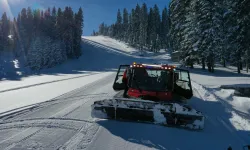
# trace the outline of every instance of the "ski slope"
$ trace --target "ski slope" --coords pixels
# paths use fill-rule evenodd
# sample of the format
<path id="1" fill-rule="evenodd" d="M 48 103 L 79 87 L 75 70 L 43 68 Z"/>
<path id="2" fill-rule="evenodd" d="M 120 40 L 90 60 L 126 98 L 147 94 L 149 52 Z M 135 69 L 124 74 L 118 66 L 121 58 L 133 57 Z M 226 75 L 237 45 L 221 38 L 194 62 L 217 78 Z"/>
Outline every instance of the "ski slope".
<path id="1" fill-rule="evenodd" d="M 172 63 L 168 54 L 163 51 L 156 55 L 146 52 L 141 56 L 139 52 L 123 43 L 106 37 L 98 36 L 96 37 L 83 37 L 83 56 L 78 60 L 72 61 L 52 69 L 46 70 L 39 75 L 24 77 L 17 81 L 3 81 L 0 87 L 0 127 L 0 149 L 66 149 L 70 150 L 77 149 L 100 149 L 104 150 L 121 149 L 154 149 L 177 150 L 217 150 L 226 149 L 230 146 L 235 150 L 241 150 L 243 145 L 250 144 L 250 99 L 239 97 L 233 95 L 233 90 L 220 89 L 220 85 L 232 85 L 236 84 L 238 79 L 240 83 L 248 84 L 242 80 L 249 80 L 249 76 L 245 74 L 241 76 L 236 75 L 230 68 L 226 70 L 219 71 L 212 75 L 199 69 L 190 70 L 194 95 L 189 104 L 194 108 L 203 112 L 205 116 L 205 130 L 197 132 L 181 129 L 158 126 L 158 125 L 106 120 L 97 120 L 91 117 L 91 106 L 94 101 L 110 98 L 117 94 L 112 88 L 113 81 L 119 64 L 128 64 L 135 62 L 153 63 L 157 62 L 161 63 L 165 62 Z"/>

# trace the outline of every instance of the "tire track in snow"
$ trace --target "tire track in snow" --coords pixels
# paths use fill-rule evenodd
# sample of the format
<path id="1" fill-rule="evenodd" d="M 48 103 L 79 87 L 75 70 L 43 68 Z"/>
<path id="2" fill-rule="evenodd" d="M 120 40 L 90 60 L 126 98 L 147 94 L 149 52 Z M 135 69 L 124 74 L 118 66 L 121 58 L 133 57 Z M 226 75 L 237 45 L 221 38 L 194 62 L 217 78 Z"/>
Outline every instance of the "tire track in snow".
<path id="1" fill-rule="evenodd" d="M 241 142 L 241 145 L 246 145 L 248 144 L 246 140 L 239 135 L 238 134 L 236 130 L 232 125 L 232 127 L 226 123 L 225 119 L 219 116 L 213 116 L 216 117 L 215 119 L 211 116 L 206 113 L 203 112 L 203 113 L 206 117 L 207 121 L 208 120 L 212 123 L 217 126 L 220 124 L 221 125 L 227 129 L 232 136 L 236 137 L 240 144 Z M 220 101 L 223 101 L 214 94 L 208 90 L 206 90 L 203 86 L 199 84 L 194 81 L 191 81 L 195 84 L 192 84 L 195 90 L 199 96 L 202 100 L 207 101 L 203 96 L 201 92 L 199 90 L 197 86 L 198 86 L 202 87 L 199 89 L 202 89 L 205 93 L 205 94 L 207 97 L 210 96 L 214 97 L 215 99 L 216 100 L 223 106 L 227 109 L 230 110 L 230 113 L 233 113 L 234 111 L 225 105 Z"/>
<path id="2" fill-rule="evenodd" d="M 83 122 L 94 123 L 94 121 L 92 121 L 80 119 L 67 118 L 61 117 L 52 117 L 50 118 L 34 118 L 19 120 L 9 121 L 2 123 L 0 123 L 0 129 L 1 131 L 1 126 L 4 125 L 12 123 L 15 123 L 27 121 L 32 121 L 36 122 L 34 121 L 47 120 L 53 120 L 57 121 L 55 120 L 64 121 L 68 121 Z"/>
<path id="3" fill-rule="evenodd" d="M 63 145 L 57 148 L 59 150 L 65 150 L 82 149 L 86 149 L 88 147 L 89 143 L 91 143 L 93 138 L 99 130 L 100 126 L 96 124 L 91 124 L 87 129 L 82 127 L 70 140 Z"/>
<path id="4" fill-rule="evenodd" d="M 209 121 L 211 123 L 216 127 L 218 127 L 218 123 L 215 123 L 217 122 L 213 120 L 206 112 L 202 111 L 201 111 L 205 117 L 205 119 Z M 193 85 L 193 90 L 196 91 L 196 92 L 200 98 L 204 101 L 206 101 L 206 99 L 204 98 L 195 84 L 191 84 Z"/>
<path id="5" fill-rule="evenodd" d="M 0 90 L 0 94 L 1 93 L 12 91 L 21 89 L 28 88 L 36 86 L 48 84 L 62 81 L 70 80 L 84 77 L 94 75 L 99 74 L 101 73 L 90 73 L 92 74 L 87 74 L 79 76 L 68 78 L 56 80 L 44 82 L 30 85 L 23 86 L 9 89 L 4 90 Z"/>
<path id="6" fill-rule="evenodd" d="M 39 133 L 43 130 L 47 128 L 47 126 L 45 127 L 43 127 L 39 129 L 35 132 L 29 135 L 22 139 L 17 142 L 11 144 L 7 147 L 4 149 L 8 150 L 13 148 L 18 144 L 26 140 L 35 135 Z M 57 115 L 70 108 L 75 105 L 76 105 L 76 103 L 73 103 L 73 104 L 65 108 L 49 117 L 49 118 L 56 117 L 56 115 Z M 33 128 L 35 127 L 33 127 L 32 126 L 28 128 L 21 132 L 22 133 L 23 133 Z M 14 136 L 16 135 L 12 136 L 12 138 L 16 137 Z M 77 102 L 77 107 L 79 105 Z M 19 133 L 18 134 L 19 136 Z"/>
<path id="7" fill-rule="evenodd" d="M 53 100 L 57 102 L 58 101 L 63 98 L 70 98 L 74 95 L 76 95 L 84 91 L 86 92 L 90 91 L 88 92 L 94 91 L 94 88 L 98 85 L 100 87 L 106 83 L 107 83 L 107 80 L 110 80 L 114 78 L 114 74 L 112 74 L 108 76 L 104 78 L 103 78 L 91 83 L 86 86 L 79 88 L 67 93 L 57 97 L 51 100 L 53 103 Z M 49 117 L 50 118 L 56 117 L 58 114 L 63 113 L 66 111 L 64 110 L 68 110 L 62 117 L 66 116 L 75 111 L 75 110 L 81 108 L 78 106 L 82 106 L 89 101 L 94 99 L 92 99 L 90 98 L 83 102 L 80 100 L 75 100 L 79 102 L 74 103 L 71 105 L 63 109 Z M 26 140 L 40 132 L 44 129 L 46 128 L 44 127 L 39 129 L 35 132 L 16 142 L 9 144 L 9 146 L 4 149 L 10 149 L 16 146 L 17 144 L 22 142 Z M 20 134 L 21 134 L 27 131 L 33 127 L 31 127 L 29 128 L 24 130 L 12 136 L 6 140 L 2 141 L 0 144 L 4 142 L 13 138 L 14 138 Z M 49 106 L 47 105 L 51 105 L 54 103 L 46 104 L 49 102 L 44 102 L 45 106 L 43 107 Z M 19 117 L 20 118 L 24 116 Z"/>
<path id="8" fill-rule="evenodd" d="M 2 117 L 0 113 L 0 119 L 3 121 L 0 121 L 1 122 L 3 122 L 5 120 L 9 120 L 10 117 L 12 120 L 17 119 L 19 119 L 31 113 L 35 113 L 41 109 L 46 107 L 48 106 L 57 105 L 55 104 L 71 101 L 73 100 L 71 99 L 77 97 L 73 95 L 75 95 L 78 93 L 84 92 L 87 93 L 94 89 L 96 86 L 105 84 L 106 80 L 111 80 L 109 79 L 113 78 L 114 74 L 112 74 L 107 76 L 106 77 L 90 83 L 84 86 L 73 90 L 56 97 L 44 102 L 39 103 L 35 104 L 30 108 L 22 110 L 19 112 L 14 112 L 3 116 Z M 78 96 L 78 98 L 84 97 L 85 98 L 93 98 L 97 96 L 101 96 L 104 97 L 106 93 L 101 93 L 101 95 L 94 95 L 89 94 Z M 31 111 L 28 110 L 32 109 L 31 110 Z M 15 118 L 16 117 L 18 118 Z"/>

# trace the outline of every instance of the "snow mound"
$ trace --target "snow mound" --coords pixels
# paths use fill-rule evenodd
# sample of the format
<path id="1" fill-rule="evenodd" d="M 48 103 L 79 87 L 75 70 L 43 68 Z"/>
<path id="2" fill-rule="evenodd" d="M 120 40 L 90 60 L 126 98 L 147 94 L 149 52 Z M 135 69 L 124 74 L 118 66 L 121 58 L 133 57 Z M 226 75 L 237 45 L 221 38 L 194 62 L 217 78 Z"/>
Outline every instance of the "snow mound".
<path id="1" fill-rule="evenodd" d="M 250 131 L 250 121 L 241 117 L 237 114 L 234 112 L 232 112 L 232 118 L 230 120 L 231 122 L 237 130 L 239 130 Z"/>
<path id="2" fill-rule="evenodd" d="M 161 112 L 160 110 L 165 107 L 161 106 L 163 105 L 156 105 L 153 110 L 154 118 L 156 124 L 163 124 L 168 121 L 166 119 L 168 118 L 165 118 L 165 117 Z"/>

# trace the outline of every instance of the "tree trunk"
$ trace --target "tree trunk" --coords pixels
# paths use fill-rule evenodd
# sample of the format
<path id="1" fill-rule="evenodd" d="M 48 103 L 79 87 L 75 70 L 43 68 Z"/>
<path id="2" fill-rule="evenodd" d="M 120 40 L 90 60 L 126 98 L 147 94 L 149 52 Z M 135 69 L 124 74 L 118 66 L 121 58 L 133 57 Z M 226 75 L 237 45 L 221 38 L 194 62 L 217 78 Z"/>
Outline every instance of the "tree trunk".
<path id="1" fill-rule="evenodd" d="M 248 52 L 247 50 L 246 57 L 246 63 L 245 61 L 246 65 L 246 70 L 248 74 Z"/>
<path id="2" fill-rule="evenodd" d="M 240 62 L 238 62 L 237 67 L 238 73 L 240 74 L 241 73 L 240 70 Z"/>
<path id="3" fill-rule="evenodd" d="M 246 70 L 248 74 L 248 68 L 249 70 L 248 63 L 248 58 L 246 61 Z"/>
<path id="4" fill-rule="evenodd" d="M 209 62 L 207 63 L 208 71 L 211 72 L 211 63 Z"/>
<path id="5" fill-rule="evenodd" d="M 243 65 L 241 61 L 240 62 L 240 70 L 243 70 Z"/>
<path id="6" fill-rule="evenodd" d="M 193 60 L 190 60 L 190 66 L 192 70 L 194 68 L 193 64 Z"/>
<path id="7" fill-rule="evenodd" d="M 214 73 L 214 60 L 212 60 L 211 63 L 211 72 Z"/>
<path id="8" fill-rule="evenodd" d="M 196 59 L 198 66 L 200 64 L 200 60 L 198 59 Z"/>
<path id="9" fill-rule="evenodd" d="M 226 61 L 224 57 L 223 60 L 223 67 L 226 67 Z"/>
<path id="10" fill-rule="evenodd" d="M 202 69 L 205 70 L 205 58 L 202 58 Z"/>

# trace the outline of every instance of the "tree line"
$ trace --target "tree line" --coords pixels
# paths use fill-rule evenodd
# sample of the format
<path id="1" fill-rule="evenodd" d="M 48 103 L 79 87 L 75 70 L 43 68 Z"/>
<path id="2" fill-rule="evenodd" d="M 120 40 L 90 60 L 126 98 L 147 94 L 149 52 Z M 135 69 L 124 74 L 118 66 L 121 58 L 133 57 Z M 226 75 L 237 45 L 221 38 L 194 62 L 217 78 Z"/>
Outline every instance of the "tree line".
<path id="1" fill-rule="evenodd" d="M 83 31 L 83 13 L 82 8 L 79 8 L 78 12 L 74 13 L 71 7 L 67 7 L 63 10 L 60 8 L 56 9 L 54 6 L 52 9 L 48 8 L 47 10 L 33 9 L 33 11 L 30 7 L 22 9 L 17 18 L 9 19 L 8 18 L 6 13 L 3 13 L 2 17 L 0 21 L 0 51 L 10 51 L 14 53 L 15 57 L 24 57 L 28 66 L 34 70 L 39 70 L 45 68 L 50 68 L 58 64 L 62 63 L 68 59 L 73 59 L 78 58 L 82 55 L 81 46 L 81 38 Z"/>
<path id="2" fill-rule="evenodd" d="M 119 9 L 117 15 L 117 19 L 115 23 L 110 25 L 103 23 L 99 26 L 99 32 L 93 32 L 93 35 L 102 35 L 109 36 L 124 41 L 137 48 L 142 49 L 146 47 L 149 50 L 156 52 L 161 48 L 167 48 L 173 51 L 178 51 L 183 63 L 192 67 L 194 63 L 201 64 L 204 70 L 207 66 L 209 72 L 214 72 L 215 62 L 220 62 L 225 68 L 227 64 L 237 66 L 239 74 L 243 67 L 246 66 L 248 72 L 250 40 L 250 0 L 184 0 L 172 0 L 169 5 L 169 10 L 165 7 L 160 15 L 158 6 L 156 5 L 148 10 L 145 3 L 141 6 L 137 4 L 136 8 L 131 10 L 131 14 L 124 8 L 122 16 Z"/>
<path id="3" fill-rule="evenodd" d="M 153 7 L 148 9 L 147 5 L 144 2 L 141 7 L 138 3 L 134 9 L 132 9 L 130 13 L 128 11 L 125 7 L 122 12 L 118 9 L 116 22 L 110 25 L 106 25 L 104 22 L 100 24 L 98 32 L 93 31 L 93 35 L 102 35 L 109 36 L 114 38 L 125 42 L 141 50 L 147 49 L 152 51 L 157 52 L 162 48 L 169 48 L 169 35 L 168 37 L 169 29 L 169 15 L 166 6 L 161 13 L 157 4 Z"/>
<path id="4" fill-rule="evenodd" d="M 248 70 L 250 41 L 250 1 L 246 0 L 222 0 L 218 1 L 214 0 L 173 0 L 170 4 L 170 18 L 171 22 L 170 29 L 171 46 L 176 50 L 180 51 L 182 57 L 189 65 L 193 66 L 193 63 L 197 61 L 201 63 L 204 70 L 207 65 L 209 71 L 213 73 L 215 62 L 221 62 L 226 68 L 226 64 L 236 65 L 238 69 L 239 74 L 245 64 Z"/>

